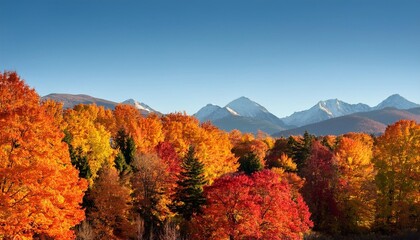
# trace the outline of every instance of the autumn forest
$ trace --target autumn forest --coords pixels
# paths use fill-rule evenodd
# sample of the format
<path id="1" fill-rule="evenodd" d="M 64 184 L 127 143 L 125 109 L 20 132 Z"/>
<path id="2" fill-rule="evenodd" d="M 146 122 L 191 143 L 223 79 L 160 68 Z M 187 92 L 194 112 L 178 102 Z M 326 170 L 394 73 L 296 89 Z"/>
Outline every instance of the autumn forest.
<path id="1" fill-rule="evenodd" d="M 373 136 L 362 133 L 350 133 L 339 136 L 316 136 L 306 133 L 302 136 L 291 136 L 287 138 L 274 138 L 262 132 L 256 135 L 237 131 L 225 132 L 208 123 L 201 123 L 195 118 L 184 113 L 144 116 L 131 105 L 118 105 L 112 110 L 94 105 L 78 105 L 71 109 L 64 109 L 60 103 L 49 100 L 45 101 L 14 72 L 0 73 L 0 239 L 169 239 L 312 239 L 342 236 L 400 236 L 405 233 L 417 234 L 420 224 L 420 125 L 413 121 L 401 120 L 389 126 L 382 136 Z"/>

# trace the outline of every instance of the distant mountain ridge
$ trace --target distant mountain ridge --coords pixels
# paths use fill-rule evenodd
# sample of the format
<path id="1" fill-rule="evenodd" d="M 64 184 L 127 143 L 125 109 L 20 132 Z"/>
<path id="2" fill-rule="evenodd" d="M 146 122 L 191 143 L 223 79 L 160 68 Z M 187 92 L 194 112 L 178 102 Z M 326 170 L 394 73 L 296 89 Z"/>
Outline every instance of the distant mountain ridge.
<path id="1" fill-rule="evenodd" d="M 88 95 L 82 94 L 68 94 L 52 93 L 41 98 L 44 99 L 50 99 L 59 102 L 63 103 L 63 109 L 72 108 L 76 105 L 81 104 L 95 104 L 104 107 L 108 109 L 113 109 L 119 104 L 124 104 L 131 105 L 138 109 L 143 115 L 154 113 L 161 114 L 146 104 L 137 101 L 133 99 L 129 99 L 120 103 L 115 102 L 99 98 L 96 98 Z"/>
<path id="2" fill-rule="evenodd" d="M 345 102 L 341 101 L 337 99 L 332 99 L 328 100 L 319 102 L 314 106 L 307 110 L 296 112 L 290 116 L 281 119 L 286 123 L 290 125 L 301 126 L 333 118 L 351 114 L 353 113 L 370 111 L 372 109 L 368 105 L 360 103 L 358 104 L 349 104 Z"/>
<path id="3" fill-rule="evenodd" d="M 63 103 L 63 109 L 72 108 L 76 105 L 81 104 L 95 104 L 99 106 L 102 106 L 108 109 L 114 109 L 115 107 L 118 103 L 111 101 L 99 98 L 96 98 L 88 95 L 82 94 L 69 94 L 53 93 L 42 97 L 43 101 L 45 99 L 50 99 L 59 102 Z"/>
<path id="4" fill-rule="evenodd" d="M 390 107 L 382 109 L 365 112 L 354 113 L 352 114 L 330 119 L 296 128 L 282 131 L 281 131 L 272 135 L 277 137 L 284 136 L 284 137 L 292 135 L 303 135 L 305 131 L 309 132 L 316 135 L 339 135 L 350 132 L 362 132 L 375 135 L 382 134 L 385 130 L 387 126 L 399 120 L 405 119 L 420 122 L 420 107 L 406 110 L 403 109 L 389 108 Z"/>
<path id="5" fill-rule="evenodd" d="M 398 94 L 395 94 L 390 96 L 375 107 L 371 107 L 367 105 L 362 103 L 354 104 L 349 104 L 345 102 L 341 101 L 337 99 L 332 99 L 318 102 L 318 103 L 309 109 L 304 111 L 296 112 L 291 115 L 280 119 L 288 125 L 293 125 L 298 127 L 303 126 L 314 123 L 320 122 L 325 120 L 348 115 L 355 113 L 364 112 L 383 109 L 389 107 L 400 109 L 408 109 L 413 108 L 420 107 L 420 105 L 409 101 Z"/>

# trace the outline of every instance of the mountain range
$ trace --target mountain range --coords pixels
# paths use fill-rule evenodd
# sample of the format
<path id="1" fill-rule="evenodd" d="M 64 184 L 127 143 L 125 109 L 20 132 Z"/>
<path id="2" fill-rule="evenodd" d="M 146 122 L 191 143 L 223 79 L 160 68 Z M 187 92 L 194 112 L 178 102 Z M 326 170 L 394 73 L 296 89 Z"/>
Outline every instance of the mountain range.
<path id="1" fill-rule="evenodd" d="M 349 104 L 344 102 L 337 99 L 332 99 L 318 102 L 316 105 L 307 110 L 296 112 L 289 116 L 282 119 L 286 124 L 293 125 L 299 127 L 318 122 L 329 119 L 361 112 L 366 112 L 374 110 L 378 110 L 383 109 L 388 107 L 400 109 L 408 109 L 413 108 L 420 107 L 420 105 L 409 101 L 397 94 L 394 94 L 389 97 L 374 107 L 371 107 L 367 105 L 362 103 L 354 104 Z"/>
<path id="2" fill-rule="evenodd" d="M 403 111 L 407 109 L 420 108 L 420 105 L 409 101 L 395 93 L 374 107 L 362 103 L 354 104 L 350 104 L 337 99 L 331 99 L 319 102 L 308 110 L 296 112 L 287 117 L 279 118 L 268 112 L 267 109 L 245 97 L 241 97 L 231 102 L 224 107 L 209 104 L 198 111 L 195 115 L 201 122 L 210 121 L 220 128 L 229 131 L 233 129 L 237 129 L 244 132 L 256 132 L 260 130 L 276 136 L 296 135 L 303 134 L 306 130 L 311 133 L 319 135 L 340 134 L 353 131 L 358 132 L 365 132 L 375 134 L 383 133 L 387 125 L 401 119 L 410 119 L 420 121 L 419 114 Z"/>
<path id="3" fill-rule="evenodd" d="M 318 135 L 328 135 L 332 134 L 337 135 L 349 132 L 364 132 L 372 134 L 379 134 L 383 132 L 388 124 L 390 124 L 401 119 L 408 119 L 420 122 L 420 105 L 409 101 L 398 94 L 394 94 L 384 100 L 376 106 L 372 107 L 362 103 L 354 104 L 350 104 L 337 99 L 331 99 L 319 102 L 309 109 L 293 113 L 292 115 L 283 118 L 279 118 L 270 112 L 264 107 L 246 97 L 241 97 L 232 101 L 223 107 L 211 104 L 208 104 L 193 115 L 202 122 L 210 121 L 218 127 L 224 130 L 229 131 L 237 129 L 243 132 L 250 132 L 255 133 L 260 130 L 269 134 L 276 136 L 280 136 L 297 135 L 302 134 L 306 131 Z M 87 104 L 94 103 L 100 106 L 113 109 L 118 103 L 85 95 L 57 94 L 49 94 L 42 99 L 52 99 L 63 103 L 65 108 L 70 108 L 80 103 Z M 137 101 L 133 99 L 129 99 L 119 104 L 127 104 L 135 106 L 142 114 L 146 115 L 153 112 L 159 114 L 161 114 L 146 104 Z"/>

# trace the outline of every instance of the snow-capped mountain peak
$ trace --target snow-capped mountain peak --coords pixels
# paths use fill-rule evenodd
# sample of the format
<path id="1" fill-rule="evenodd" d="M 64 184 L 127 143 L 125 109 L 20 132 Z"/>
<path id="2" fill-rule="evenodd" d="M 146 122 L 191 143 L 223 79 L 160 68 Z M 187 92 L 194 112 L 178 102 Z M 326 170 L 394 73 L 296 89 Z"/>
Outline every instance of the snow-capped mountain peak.
<path id="1" fill-rule="evenodd" d="M 208 117 L 217 111 L 221 109 L 221 107 L 216 105 L 211 104 L 207 104 L 205 107 L 201 108 L 198 112 L 194 114 L 195 117 L 201 121 L 204 121 L 209 120 Z"/>
<path id="2" fill-rule="evenodd" d="M 202 122 L 211 121 L 225 127 L 230 125 L 229 130 L 231 127 L 249 131 L 244 129 L 255 129 L 258 125 L 262 124 L 261 128 L 267 129 L 280 128 L 284 128 L 285 124 L 277 117 L 272 114 L 265 108 L 259 104 L 245 97 L 240 97 L 227 104 L 225 107 L 209 104 L 199 110 L 194 116 L 198 118 Z"/>
<path id="3" fill-rule="evenodd" d="M 139 110 L 146 113 L 156 112 L 155 110 L 150 107 L 146 104 L 135 100 L 136 99 L 129 99 L 121 103 L 124 104 L 131 105 L 133 106 Z"/>
<path id="4" fill-rule="evenodd" d="M 268 110 L 259 104 L 253 101 L 246 97 L 241 97 L 235 100 L 234 100 L 225 106 L 237 113 L 237 115 L 248 117 L 254 117 L 262 113 L 269 113 Z"/>
<path id="5" fill-rule="evenodd" d="M 391 107 L 399 109 L 408 109 L 418 107 L 420 107 L 420 105 L 407 100 L 408 99 L 406 99 L 398 94 L 393 94 L 377 105 L 374 109 L 382 109 L 387 107 Z"/>

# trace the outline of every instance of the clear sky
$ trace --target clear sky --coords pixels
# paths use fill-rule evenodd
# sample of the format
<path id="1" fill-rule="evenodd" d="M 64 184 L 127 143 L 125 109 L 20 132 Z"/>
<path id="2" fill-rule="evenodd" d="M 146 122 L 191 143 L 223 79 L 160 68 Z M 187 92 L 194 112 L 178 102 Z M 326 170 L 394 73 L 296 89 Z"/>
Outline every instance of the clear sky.
<path id="1" fill-rule="evenodd" d="M 420 1 L 408 0 L 291 0 L 287 1 L 277 0 L 166 0 L 133 1 L 123 0 L 40 0 L 34 1 L 0 0 L 0 70 L 14 70 L 42 95 L 53 93 L 81 93 L 120 102 L 132 97 L 164 113 L 182 111 L 192 114 L 208 103 L 212 103 L 223 106 L 235 98 L 246 96 L 259 103 L 278 116 L 282 117 L 310 107 L 320 100 L 335 98 L 351 103 L 363 102 L 372 106 L 394 93 L 398 93 L 412 101 L 420 103 Z"/>

